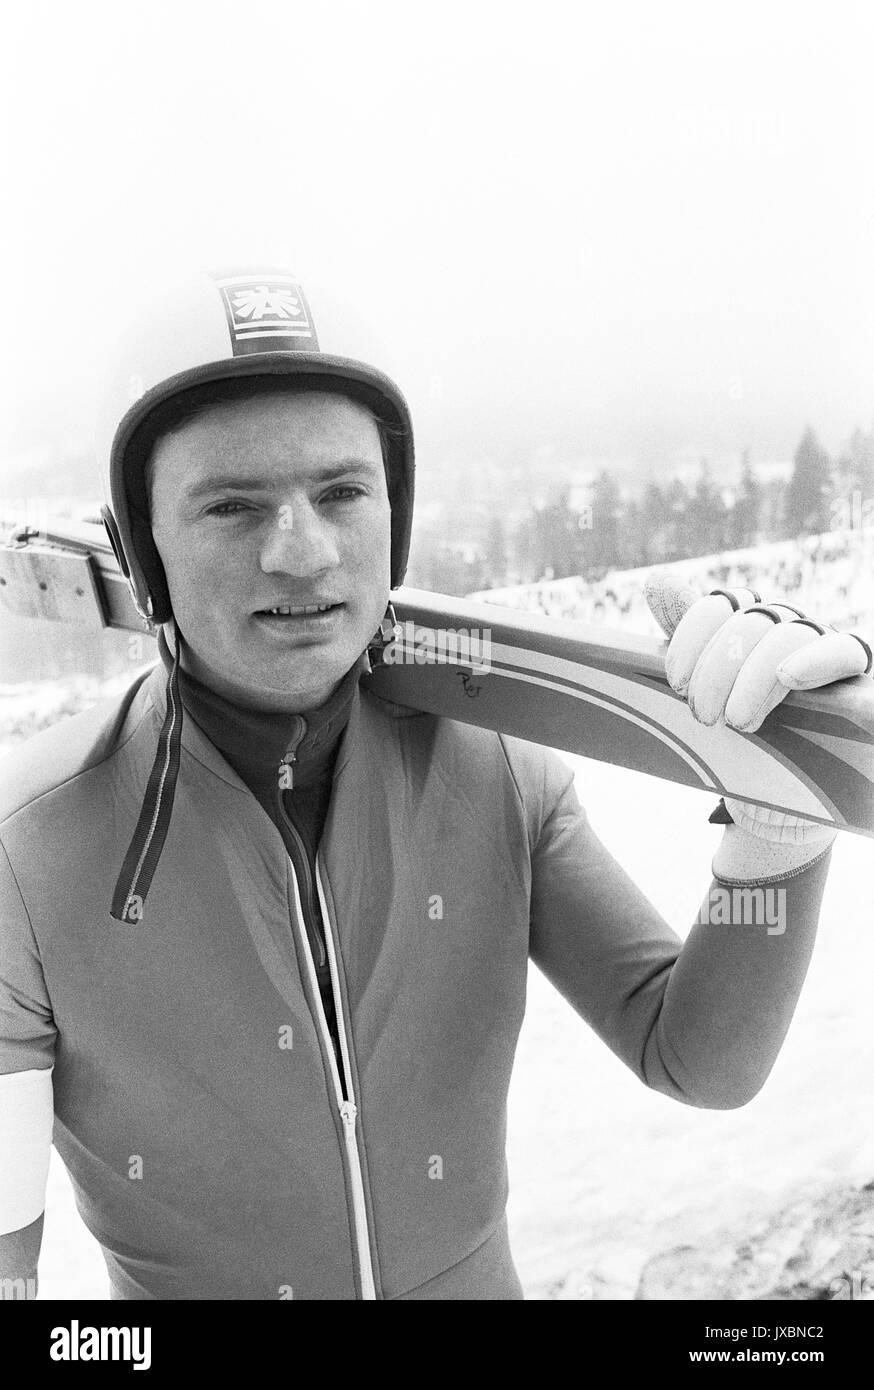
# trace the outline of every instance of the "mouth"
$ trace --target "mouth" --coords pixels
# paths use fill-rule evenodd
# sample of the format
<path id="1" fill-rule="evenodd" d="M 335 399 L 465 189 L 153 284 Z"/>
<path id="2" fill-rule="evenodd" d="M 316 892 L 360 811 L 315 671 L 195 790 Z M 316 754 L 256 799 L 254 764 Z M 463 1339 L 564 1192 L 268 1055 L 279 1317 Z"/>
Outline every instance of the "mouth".
<path id="1" fill-rule="evenodd" d="M 256 616 L 263 617 L 301 617 L 321 614 L 342 606 L 341 604 L 324 603 L 296 607 L 289 605 L 284 605 L 257 611 Z"/>
<path id="2" fill-rule="evenodd" d="M 300 606 L 282 605 L 257 611 L 253 616 L 264 630 L 279 632 L 304 634 L 326 632 L 336 625 L 345 607 L 345 603 L 328 603 Z"/>

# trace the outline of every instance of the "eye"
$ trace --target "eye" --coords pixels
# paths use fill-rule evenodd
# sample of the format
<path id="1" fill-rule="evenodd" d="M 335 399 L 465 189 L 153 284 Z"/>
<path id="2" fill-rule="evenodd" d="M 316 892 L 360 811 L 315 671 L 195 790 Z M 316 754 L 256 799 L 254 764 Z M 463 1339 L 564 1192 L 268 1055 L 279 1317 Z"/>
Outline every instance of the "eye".
<path id="1" fill-rule="evenodd" d="M 207 514 L 221 517 L 234 515 L 239 510 L 245 510 L 245 505 L 239 502 L 227 501 L 212 506 L 207 509 Z"/>
<path id="2" fill-rule="evenodd" d="M 328 500 L 335 498 L 341 501 L 350 500 L 356 496 L 364 495 L 364 489 L 353 485 L 340 485 L 332 490 L 328 495 Z M 345 494 L 345 496 L 337 497 L 340 493 Z"/>

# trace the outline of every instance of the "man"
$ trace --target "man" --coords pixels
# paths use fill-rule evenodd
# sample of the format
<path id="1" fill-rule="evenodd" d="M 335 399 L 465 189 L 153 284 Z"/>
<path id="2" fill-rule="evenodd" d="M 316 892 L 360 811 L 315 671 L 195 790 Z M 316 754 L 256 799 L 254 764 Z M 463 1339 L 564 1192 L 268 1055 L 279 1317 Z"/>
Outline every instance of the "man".
<path id="1" fill-rule="evenodd" d="M 36 1275 L 50 1134 L 70 1172 L 83 1218 L 103 1248 L 115 1299 L 520 1299 L 506 1228 L 505 1106 L 530 957 L 644 1084 L 690 1105 L 725 1108 L 746 1104 L 766 1080 L 788 1026 L 809 961 L 834 832 L 729 802 L 714 867 L 716 884 L 780 885 L 786 931 L 696 924 L 684 945 L 593 835 L 565 764 L 547 749 L 387 703 L 359 685 L 392 632 L 391 590 L 402 582 L 409 545 L 413 488 L 412 428 L 401 391 L 357 349 L 290 275 L 207 276 L 156 307 L 118 367 L 126 395 L 111 423 L 109 531 L 139 607 L 159 628 L 160 663 L 118 698 L 39 735 L 8 763 L 1 817 L 0 1097 L 8 1115 L 0 1162 L 0 1274 L 24 1278 Z M 669 652 L 672 682 L 711 723 L 737 698 L 762 712 L 778 700 L 776 664 L 832 650 L 831 638 L 784 606 L 762 611 L 751 590 L 678 603 L 662 620 L 677 631 Z M 871 656 L 860 640 L 843 635 L 854 655 L 860 670 Z M 839 669 L 828 658 L 818 684 Z"/>

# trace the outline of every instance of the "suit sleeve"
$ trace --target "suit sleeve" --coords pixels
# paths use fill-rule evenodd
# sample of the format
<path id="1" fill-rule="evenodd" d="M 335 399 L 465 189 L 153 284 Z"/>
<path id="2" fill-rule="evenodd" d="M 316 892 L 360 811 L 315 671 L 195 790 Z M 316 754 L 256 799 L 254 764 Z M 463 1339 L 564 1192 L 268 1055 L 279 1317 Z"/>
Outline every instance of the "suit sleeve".
<path id="1" fill-rule="evenodd" d="M 18 1230 L 34 1221 L 43 1212 L 53 1124 L 52 1071 L 57 1034 L 39 953 L 22 896 L 6 852 L 0 842 L 0 1234 Z"/>
<path id="2" fill-rule="evenodd" d="M 827 870 L 829 853 L 782 884 L 786 929 L 779 936 L 759 927 L 729 923 L 715 925 L 701 911 L 684 943 L 597 837 L 577 797 L 571 771 L 551 752 L 545 759 L 543 818 L 532 852 L 530 955 L 547 977 L 611 1049 L 650 1087 L 687 1104 L 709 1108 L 734 1108 L 748 1102 L 764 1084 L 785 1037 L 809 963 Z M 665 849 L 687 872 L 680 847 L 667 843 Z M 712 879 L 708 897 L 719 885 Z M 653 836 L 664 832 L 652 825 Z"/>

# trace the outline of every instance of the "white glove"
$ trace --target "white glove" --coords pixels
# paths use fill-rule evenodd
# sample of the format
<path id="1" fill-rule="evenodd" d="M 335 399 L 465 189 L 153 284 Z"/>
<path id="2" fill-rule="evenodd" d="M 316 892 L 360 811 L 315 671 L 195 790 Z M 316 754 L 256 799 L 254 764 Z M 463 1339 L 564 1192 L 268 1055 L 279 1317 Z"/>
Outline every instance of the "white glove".
<path id="1" fill-rule="evenodd" d="M 754 732 L 790 690 L 815 688 L 872 670 L 872 646 L 860 636 L 821 624 L 781 601 L 764 604 L 754 589 L 714 589 L 705 597 L 694 592 L 679 575 L 655 573 L 646 579 L 645 594 L 649 607 L 670 641 L 665 657 L 666 677 L 673 690 L 685 698 L 695 719 L 709 727 L 721 721 L 741 732 Z M 822 844 L 834 838 L 835 830 L 795 815 L 766 809 L 735 799 L 724 800 L 733 821 L 758 839 L 795 844 Z"/>

